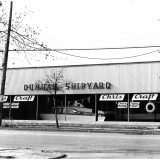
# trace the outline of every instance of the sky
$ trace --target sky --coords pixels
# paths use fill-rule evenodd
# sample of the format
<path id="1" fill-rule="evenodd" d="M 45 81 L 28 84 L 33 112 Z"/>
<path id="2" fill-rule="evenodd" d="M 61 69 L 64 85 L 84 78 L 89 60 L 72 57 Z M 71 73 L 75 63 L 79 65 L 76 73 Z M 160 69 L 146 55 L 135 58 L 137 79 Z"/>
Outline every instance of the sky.
<path id="1" fill-rule="evenodd" d="M 159 8 L 160 4 L 160 0 L 92 0 L 33 0 L 35 1 L 27 0 L 15 0 L 13 3 L 13 19 L 16 12 L 23 12 L 24 10 L 31 11 L 26 17 L 23 22 L 33 27 L 39 27 L 39 40 L 44 42 L 50 49 L 82 49 L 105 48 L 117 48 L 147 46 L 160 46 L 160 12 Z M 160 61 L 160 52 L 159 54 L 160 47 L 149 47 L 151 48 L 114 49 L 92 50 L 83 50 L 61 51 L 61 53 L 56 52 L 28 52 L 24 55 L 23 53 L 19 55 L 15 52 L 9 52 L 8 67 L 27 67 L 50 66 L 73 65 L 89 64 L 112 63 L 137 62 L 140 61 Z M 9 1 L 5 5 L 9 12 Z M 46 53 L 50 56 L 44 56 Z M 142 56 L 135 57 L 138 55 L 144 55 Z M 65 55 L 67 54 L 73 55 L 74 56 Z"/>

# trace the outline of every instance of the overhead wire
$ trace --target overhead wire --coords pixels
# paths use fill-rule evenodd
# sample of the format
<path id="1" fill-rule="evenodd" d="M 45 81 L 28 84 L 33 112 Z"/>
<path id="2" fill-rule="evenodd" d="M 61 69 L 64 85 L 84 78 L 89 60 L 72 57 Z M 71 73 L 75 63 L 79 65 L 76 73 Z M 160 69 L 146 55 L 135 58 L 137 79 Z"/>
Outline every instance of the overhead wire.
<path id="1" fill-rule="evenodd" d="M 77 62 L 66 59 L 55 56 L 51 55 L 52 54 L 47 54 L 48 56 L 59 59 L 71 62 L 73 63 L 82 64 L 82 63 Z M 39 52 L 38 52 L 36 52 L 40 54 L 47 55 Z"/>
<path id="2" fill-rule="evenodd" d="M 159 49 L 157 50 L 156 50 L 149 52 L 145 53 L 132 56 L 121 57 L 113 58 L 101 58 L 97 57 L 95 58 L 83 56 L 80 56 L 72 54 L 66 53 L 59 50 L 66 50 L 64 49 L 54 49 L 44 48 L 46 49 L 41 50 L 43 49 L 37 50 L 38 49 L 34 50 L 8 50 L 11 51 L 38 51 L 40 52 L 47 51 L 51 52 L 52 51 L 62 54 L 69 56 L 75 57 L 78 58 L 90 59 L 94 60 L 92 59 L 97 60 L 109 60 L 124 59 L 133 58 L 142 56 L 154 53 L 155 52 L 160 51 Z M 137 48 L 137 47 L 120 47 L 122 48 L 96 48 L 92 49 L 94 48 L 90 49 L 68 49 L 68 51 L 71 50 L 69 51 L 74 50 L 99 50 L 114 49 L 130 49 Z M 160 47 L 160 46 L 143 46 L 144 49 L 145 48 Z M 142 47 L 138 47 L 139 48 L 143 48 Z"/>
<path id="3" fill-rule="evenodd" d="M 48 56 L 59 59 L 66 61 L 67 61 L 78 64 L 83 64 L 75 61 L 73 61 L 66 59 L 55 56 L 51 55 L 52 54 L 48 54 L 42 53 L 37 51 L 37 53 L 38 53 L 45 56 L 47 55 Z M 26 54 L 25 52 L 25 56 L 29 65 L 34 66 L 32 65 L 31 64 L 28 59 L 26 55 Z M 29 53 L 27 54 L 34 55 L 30 53 Z"/>
<path id="4" fill-rule="evenodd" d="M 155 52 L 159 51 L 160 50 L 157 50 L 149 52 L 146 53 L 133 56 L 122 57 L 112 58 L 94 58 L 82 56 L 79 56 L 66 53 L 58 51 L 54 51 L 56 52 L 70 56 L 71 56 L 79 58 L 91 59 L 98 60 L 110 60 L 123 59 L 133 58 L 142 56 L 154 53 Z"/>
<path id="5" fill-rule="evenodd" d="M 73 49 L 75 48 L 65 49 L 56 49 L 54 50 L 61 51 L 67 51 L 82 50 L 106 50 L 121 49 L 134 49 L 138 48 L 136 49 L 143 48 L 157 48 L 158 47 L 159 49 L 160 45 L 156 45 L 158 46 L 154 45 L 152 46 L 130 46 L 126 47 L 128 46 L 124 47 L 106 47 L 102 48 L 104 47 L 100 48 L 77 48 Z"/>
<path id="6" fill-rule="evenodd" d="M 58 51 L 67 51 L 82 50 L 108 50 L 123 49 L 134 49 L 138 48 L 136 49 L 145 48 L 160 48 L 160 45 L 150 45 L 152 46 L 148 45 L 146 46 L 132 46 L 118 47 L 106 47 L 102 48 L 104 47 L 94 48 L 74 48 L 62 49 L 64 48 L 60 49 L 51 49 L 51 50 Z M 42 50 L 38 50 L 38 48 L 37 48 L 29 50 L 18 50 L 21 51 L 36 51 L 34 50 L 37 49 L 36 50 L 40 51 Z M 43 51 L 46 51 L 50 50 L 49 48 L 45 48 L 47 49 Z M 15 50 L 9 50 L 12 51 L 17 51 Z M 1 50 L 0 50 L 1 53 L 3 51 Z"/>

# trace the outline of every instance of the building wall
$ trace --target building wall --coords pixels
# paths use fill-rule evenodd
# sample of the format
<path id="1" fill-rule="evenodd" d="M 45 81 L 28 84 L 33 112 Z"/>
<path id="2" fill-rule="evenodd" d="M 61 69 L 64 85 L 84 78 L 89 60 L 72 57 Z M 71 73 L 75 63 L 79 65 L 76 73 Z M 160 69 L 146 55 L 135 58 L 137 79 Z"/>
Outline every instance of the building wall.
<path id="1" fill-rule="evenodd" d="M 152 92 L 156 93 L 160 92 L 160 62 L 144 62 L 142 63 L 130 63 L 118 64 L 94 65 L 78 66 L 74 66 L 54 67 L 55 71 L 59 70 L 63 68 L 64 69 L 65 79 L 74 83 L 93 83 L 98 82 L 97 83 L 101 82 L 105 83 L 108 82 L 112 84 L 111 89 L 87 89 L 67 90 L 58 94 L 81 94 L 108 93 L 148 93 Z M 5 95 L 29 95 L 33 94 L 37 95 L 42 94 L 49 94 L 42 91 L 38 91 L 24 90 L 24 85 L 35 84 L 35 81 L 44 78 L 46 74 L 50 74 L 53 67 L 45 67 L 43 68 L 30 68 L 12 69 L 8 69 L 7 73 L 6 88 Z"/>

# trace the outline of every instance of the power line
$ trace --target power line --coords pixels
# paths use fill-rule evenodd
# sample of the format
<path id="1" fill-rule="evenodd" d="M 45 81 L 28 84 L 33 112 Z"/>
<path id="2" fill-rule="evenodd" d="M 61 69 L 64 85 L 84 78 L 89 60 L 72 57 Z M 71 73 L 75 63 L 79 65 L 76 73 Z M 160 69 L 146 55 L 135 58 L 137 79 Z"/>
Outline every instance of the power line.
<path id="1" fill-rule="evenodd" d="M 57 51 L 67 51 L 82 50 L 107 50 L 122 49 L 134 49 L 138 48 L 136 49 L 141 48 L 156 48 L 160 47 L 160 46 L 130 46 L 126 47 L 113 47 L 99 48 L 77 48 L 73 49 L 75 48 L 67 49 L 54 49 Z"/>
<path id="2" fill-rule="evenodd" d="M 73 62 L 71 63 L 83 64 L 78 62 L 77 62 L 66 59 L 55 56 L 54 56 L 50 54 L 46 54 L 38 52 L 37 53 L 47 56 L 45 55 L 55 58 L 60 59 L 66 61 Z"/>
<path id="3" fill-rule="evenodd" d="M 57 52 L 61 54 L 63 54 L 69 56 L 75 57 L 78 58 L 90 59 L 94 60 L 92 59 L 97 60 L 110 60 L 121 59 L 125 59 L 138 57 L 146 55 L 151 54 L 160 50 L 157 50 L 149 52 L 146 53 L 133 56 L 124 57 L 114 58 L 93 58 L 89 57 L 79 56 L 75 55 L 62 52 L 53 50 L 49 50 L 52 51 Z"/>
<path id="4" fill-rule="evenodd" d="M 57 52 L 61 54 L 63 54 L 69 56 L 75 57 L 78 58 L 91 59 L 94 60 L 92 59 L 97 60 L 110 60 L 121 59 L 125 59 L 138 57 L 154 53 L 155 52 L 159 51 L 159 49 L 154 51 L 148 52 L 146 53 L 133 56 L 122 57 L 118 58 L 94 58 L 82 56 L 80 56 L 72 54 L 62 52 L 54 49 L 50 49 L 46 48 L 45 50 L 9 50 L 12 51 L 24 51 L 22 52 L 31 51 L 29 52 L 34 51 L 41 51 L 42 52 L 47 51 L 51 52 L 52 51 Z M 97 49 L 98 51 L 98 48 Z"/>
<path id="5" fill-rule="evenodd" d="M 160 50 L 156 50 L 154 51 L 153 51 L 146 53 L 133 56 L 124 57 L 114 58 L 95 58 L 80 56 L 74 55 L 62 52 L 58 51 L 54 51 L 56 52 L 70 56 L 72 56 L 78 58 L 90 59 L 101 60 L 110 60 L 121 59 L 125 59 L 138 57 L 146 55 L 151 54 Z"/>
<path id="6" fill-rule="evenodd" d="M 75 48 L 61 49 L 51 49 L 47 48 L 43 50 L 41 49 L 37 50 L 39 49 L 25 50 L 15 50 L 17 49 L 13 50 L 9 50 L 12 51 L 50 51 L 48 50 L 55 51 L 67 51 L 82 50 L 112 50 L 116 49 L 114 50 L 119 49 L 133 49 L 148 48 L 160 48 L 160 45 L 155 45 L 151 46 L 147 45 L 149 46 L 133 46 L 119 47 L 106 47 L 102 48 L 104 47 L 96 48 Z M 1 49 L 0 52 L 3 52 Z"/>
<path id="7" fill-rule="evenodd" d="M 47 52 L 47 54 L 39 52 L 36 53 L 40 54 L 44 56 L 48 56 L 54 58 L 60 59 L 64 61 L 68 61 L 73 63 L 82 64 L 84 63 L 78 63 L 80 62 L 73 61 L 66 59 L 62 58 L 49 54 L 51 53 L 48 54 Z M 27 59 L 26 55 L 25 53 L 25 57 L 27 60 L 28 62 L 28 57 Z M 29 53 L 27 54 L 34 55 L 30 53 Z M 29 61 L 28 63 L 30 64 Z M 33 65 L 32 64 L 32 66 L 33 66 Z"/>
<path id="8" fill-rule="evenodd" d="M 135 46 L 121 47 L 112 47 L 98 48 L 77 48 L 63 49 L 51 49 L 47 48 L 42 50 L 43 49 L 38 49 L 26 50 L 28 49 L 24 50 L 19 50 L 13 49 L 8 51 L 67 51 L 82 50 L 107 50 L 122 49 L 133 49 L 148 48 L 160 48 L 160 45 L 157 46 L 155 45 L 152 46 Z M 5 52 L 2 50 L 0 50 L 0 52 Z"/>

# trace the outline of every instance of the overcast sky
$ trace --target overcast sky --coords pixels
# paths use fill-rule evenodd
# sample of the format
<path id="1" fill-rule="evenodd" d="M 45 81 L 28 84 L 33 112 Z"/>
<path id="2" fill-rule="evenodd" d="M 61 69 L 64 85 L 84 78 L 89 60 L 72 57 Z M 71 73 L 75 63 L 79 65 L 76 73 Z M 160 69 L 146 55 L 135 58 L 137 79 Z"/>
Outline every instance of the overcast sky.
<path id="1" fill-rule="evenodd" d="M 80 49 L 91 48 L 111 48 L 137 46 L 151 46 L 160 45 L 160 21 L 157 19 L 160 19 L 160 0 L 45 0 L 36 0 L 32 1 L 30 0 L 22 1 L 13 1 L 13 19 L 15 12 L 23 12 L 25 10 L 33 11 L 34 13 L 29 13 L 23 22 L 34 27 L 38 26 L 41 30 L 39 39 L 43 41 L 49 48 L 56 49 L 72 49 L 76 48 Z M 26 67 L 24 66 L 32 67 L 34 66 L 71 65 L 105 63 L 131 62 L 134 61 L 153 61 L 160 60 L 160 54 L 158 51 L 159 48 L 148 48 L 146 49 L 118 49 L 114 50 L 76 51 L 62 51 L 65 53 L 89 58 L 79 58 L 72 56 L 68 56 L 64 54 L 53 52 L 49 53 L 52 54 L 46 58 L 40 53 L 35 52 L 33 53 L 27 53 L 27 61 L 25 55 L 23 54 L 17 57 L 15 53 L 9 55 L 9 67 Z M 130 57 L 143 54 L 153 52 L 153 53 L 133 58 L 124 58 L 122 57 Z M 123 58 L 123 59 L 115 59 L 107 60 L 111 58 Z M 96 59 L 88 59 L 90 58 L 98 58 Z M 7 4 L 9 8 L 9 1 Z M 43 52 L 44 55 L 47 52 Z"/>

